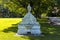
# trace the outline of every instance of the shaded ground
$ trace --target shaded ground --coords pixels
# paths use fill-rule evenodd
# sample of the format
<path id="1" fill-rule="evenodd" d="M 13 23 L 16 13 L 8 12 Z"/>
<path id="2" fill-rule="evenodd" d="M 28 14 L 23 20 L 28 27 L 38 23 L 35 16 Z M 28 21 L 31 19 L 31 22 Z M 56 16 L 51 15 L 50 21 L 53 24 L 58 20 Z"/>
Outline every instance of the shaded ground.
<path id="1" fill-rule="evenodd" d="M 12 26 L 10 27 L 8 27 L 4 29 L 1 31 L 0 32 L 0 40 L 60 40 L 60 26 L 52 25 L 49 24 L 47 20 L 48 19 L 39 19 L 40 25 L 41 25 L 41 29 L 42 33 L 44 36 L 13 36 L 16 34 L 18 27 L 17 29 L 17 24 L 12 24 Z"/>
<path id="2" fill-rule="evenodd" d="M 18 29 L 17 24 L 13 24 L 12 26 L 7 28 L 2 31 L 6 33 L 11 32 L 15 32 L 16 33 Z"/>

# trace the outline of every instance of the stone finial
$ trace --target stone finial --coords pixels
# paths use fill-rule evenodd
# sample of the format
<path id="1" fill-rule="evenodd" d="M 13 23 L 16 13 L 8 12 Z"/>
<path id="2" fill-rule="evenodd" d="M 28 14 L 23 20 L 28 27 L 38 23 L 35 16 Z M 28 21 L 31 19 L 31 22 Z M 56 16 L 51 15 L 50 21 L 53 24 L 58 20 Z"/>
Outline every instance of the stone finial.
<path id="1" fill-rule="evenodd" d="M 28 12 L 31 12 L 31 7 L 29 3 L 27 7 Z"/>

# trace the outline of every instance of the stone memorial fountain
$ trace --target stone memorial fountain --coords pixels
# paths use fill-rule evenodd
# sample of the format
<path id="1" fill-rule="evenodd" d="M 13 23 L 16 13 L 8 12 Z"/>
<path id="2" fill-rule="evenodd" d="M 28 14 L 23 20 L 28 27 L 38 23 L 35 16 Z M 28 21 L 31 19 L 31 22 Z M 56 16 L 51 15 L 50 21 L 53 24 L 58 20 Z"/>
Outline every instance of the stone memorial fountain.
<path id="1" fill-rule="evenodd" d="M 40 25 L 37 21 L 35 17 L 33 16 L 31 12 L 31 7 L 29 3 L 27 8 L 28 12 L 27 13 L 22 20 L 23 21 L 18 24 L 18 29 L 17 34 L 20 35 L 40 35 L 41 33 Z"/>

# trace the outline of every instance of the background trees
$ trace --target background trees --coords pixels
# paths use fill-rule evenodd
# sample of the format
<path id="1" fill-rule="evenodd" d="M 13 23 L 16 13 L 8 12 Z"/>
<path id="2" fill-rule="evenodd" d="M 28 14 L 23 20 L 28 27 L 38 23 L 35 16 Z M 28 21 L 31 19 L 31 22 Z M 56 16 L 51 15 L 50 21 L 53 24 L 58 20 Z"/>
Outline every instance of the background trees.
<path id="1" fill-rule="evenodd" d="M 46 16 L 50 10 L 52 10 L 53 7 L 56 5 L 59 7 L 59 4 L 58 3 L 59 3 L 59 0 L 37 0 L 35 1 L 35 0 L 5 0 L 5 1 L 4 0 L 2 1 L 2 0 L 0 0 L 0 4 L 2 9 L 0 9 L 1 11 L 0 11 L 1 13 L 0 13 L 0 16 L 2 14 L 3 16 L 2 17 L 4 16 L 5 17 L 6 16 L 6 17 L 23 17 L 26 13 L 27 12 L 27 9 L 26 9 L 28 4 L 30 3 L 32 8 L 32 13 L 34 16 L 38 18 L 41 18 L 41 15 L 46 14 Z M 7 10 L 7 12 L 2 12 L 2 10 L 6 9 Z M 3 5 L 3 4 L 5 4 Z M 9 12 L 8 12 L 9 11 Z M 5 13 L 5 14 L 4 13 Z M 49 13 L 50 14 L 50 13 Z M 5 15 L 5 16 L 4 15 Z M 7 16 L 6 16 L 7 15 Z M 1 17 L 1 16 L 0 17 Z"/>

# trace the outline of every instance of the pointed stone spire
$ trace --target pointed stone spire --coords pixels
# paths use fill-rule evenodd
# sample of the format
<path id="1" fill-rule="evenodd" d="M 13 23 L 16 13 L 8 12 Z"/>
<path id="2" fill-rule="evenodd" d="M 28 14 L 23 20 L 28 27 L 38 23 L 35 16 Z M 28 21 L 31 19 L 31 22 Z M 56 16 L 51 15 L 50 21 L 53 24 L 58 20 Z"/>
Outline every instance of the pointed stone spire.
<path id="1" fill-rule="evenodd" d="M 21 24 L 26 24 L 31 23 L 29 24 L 34 24 L 35 21 L 36 23 L 36 18 L 32 15 L 31 11 L 31 7 L 29 3 L 27 7 L 28 12 L 27 13 L 24 17 Z"/>
<path id="2" fill-rule="evenodd" d="M 29 3 L 27 7 L 28 12 L 31 12 L 31 7 Z"/>

